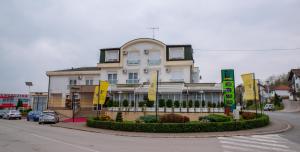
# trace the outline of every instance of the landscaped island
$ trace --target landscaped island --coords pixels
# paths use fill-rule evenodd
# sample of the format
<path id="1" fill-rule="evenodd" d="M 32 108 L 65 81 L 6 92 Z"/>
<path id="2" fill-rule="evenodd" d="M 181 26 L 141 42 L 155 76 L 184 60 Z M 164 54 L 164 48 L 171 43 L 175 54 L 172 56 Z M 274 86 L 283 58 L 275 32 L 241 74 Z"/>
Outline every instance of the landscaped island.
<path id="1" fill-rule="evenodd" d="M 227 116 L 219 114 L 210 114 L 206 116 L 200 116 L 198 121 L 190 121 L 188 117 L 177 114 L 171 113 L 160 116 L 159 115 L 158 120 L 155 115 L 147 115 L 139 117 L 136 121 L 123 121 L 122 112 L 118 112 L 115 120 L 113 120 L 107 115 L 103 114 L 99 117 L 90 117 L 87 121 L 87 126 L 96 128 L 116 130 L 122 131 L 139 132 L 165 133 L 172 133 L 195 132 L 213 132 L 232 131 L 249 129 L 261 127 L 269 125 L 269 118 L 267 115 L 261 114 L 256 115 L 255 113 L 245 112 L 241 112 L 241 120 L 233 120 L 232 116 Z"/>

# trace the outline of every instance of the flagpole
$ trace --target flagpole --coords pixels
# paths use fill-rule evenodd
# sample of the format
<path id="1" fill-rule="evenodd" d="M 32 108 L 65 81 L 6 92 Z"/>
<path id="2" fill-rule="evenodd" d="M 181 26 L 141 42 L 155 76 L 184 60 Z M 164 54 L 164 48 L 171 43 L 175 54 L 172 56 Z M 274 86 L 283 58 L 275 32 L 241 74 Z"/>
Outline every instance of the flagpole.
<path id="1" fill-rule="evenodd" d="M 256 88 L 255 77 L 255 73 L 253 73 L 253 87 L 254 95 L 254 99 L 256 110 L 256 119 L 257 117 L 257 112 L 258 114 L 257 107 L 258 109 L 257 105 L 257 103 L 256 99 L 257 101 L 256 96 Z"/>
<path id="2" fill-rule="evenodd" d="M 156 87 L 156 102 L 155 106 L 156 116 L 156 120 L 158 123 L 158 82 L 159 72 L 157 69 L 157 79 L 156 84 L 157 82 Z"/>
<path id="3" fill-rule="evenodd" d="M 97 117 L 99 117 L 99 109 L 100 95 L 100 86 L 101 80 L 99 80 L 98 92 L 98 96 L 97 107 Z"/>

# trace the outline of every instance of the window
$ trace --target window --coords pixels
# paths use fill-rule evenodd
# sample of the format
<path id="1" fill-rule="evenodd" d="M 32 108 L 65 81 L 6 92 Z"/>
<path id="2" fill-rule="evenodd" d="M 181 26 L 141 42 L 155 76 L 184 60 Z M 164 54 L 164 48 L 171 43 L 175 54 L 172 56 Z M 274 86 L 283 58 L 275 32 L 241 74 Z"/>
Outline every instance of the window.
<path id="1" fill-rule="evenodd" d="M 130 65 L 136 65 L 140 63 L 139 54 L 139 52 L 137 51 L 131 51 L 129 52 L 128 53 L 127 64 Z"/>
<path id="2" fill-rule="evenodd" d="M 93 80 L 86 80 L 86 85 L 93 85 Z"/>
<path id="3" fill-rule="evenodd" d="M 69 81 L 69 85 L 76 85 L 77 84 L 77 80 L 71 79 Z"/>
<path id="4" fill-rule="evenodd" d="M 138 77 L 138 73 L 136 72 L 130 72 L 128 75 L 127 85 L 128 84 L 135 84 L 139 82 Z"/>
<path id="5" fill-rule="evenodd" d="M 108 50 L 110 51 L 105 51 L 105 62 L 112 62 L 119 61 L 119 50 Z"/>
<path id="6" fill-rule="evenodd" d="M 117 73 L 109 73 L 108 76 L 108 82 L 111 84 L 117 84 Z"/>
<path id="7" fill-rule="evenodd" d="M 148 64 L 149 65 L 160 65 L 161 61 L 160 56 L 160 52 L 158 51 L 150 51 L 149 55 Z"/>
<path id="8" fill-rule="evenodd" d="M 173 48 L 169 48 L 169 59 L 184 59 L 184 48 L 182 47 L 177 47 Z"/>

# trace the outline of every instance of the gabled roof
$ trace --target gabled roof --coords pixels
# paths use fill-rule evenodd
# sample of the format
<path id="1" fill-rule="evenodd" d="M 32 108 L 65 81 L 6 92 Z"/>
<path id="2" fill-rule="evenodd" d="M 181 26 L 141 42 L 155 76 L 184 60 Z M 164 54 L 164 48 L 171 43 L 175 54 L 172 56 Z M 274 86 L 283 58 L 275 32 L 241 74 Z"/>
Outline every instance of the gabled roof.
<path id="1" fill-rule="evenodd" d="M 298 77 L 300 77 L 300 69 L 292 69 L 289 73 L 288 80 L 290 81 L 292 78 L 294 74 Z"/>

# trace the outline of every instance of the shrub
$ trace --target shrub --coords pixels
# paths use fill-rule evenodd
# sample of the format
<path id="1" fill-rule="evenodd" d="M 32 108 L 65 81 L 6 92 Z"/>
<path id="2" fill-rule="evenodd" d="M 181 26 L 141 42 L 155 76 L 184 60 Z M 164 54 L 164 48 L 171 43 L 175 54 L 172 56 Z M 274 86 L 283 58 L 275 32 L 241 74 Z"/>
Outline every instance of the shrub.
<path id="1" fill-rule="evenodd" d="M 180 107 L 180 103 L 177 99 L 175 102 L 174 100 L 174 106 L 175 108 L 179 108 Z"/>
<path id="2" fill-rule="evenodd" d="M 201 107 L 200 106 L 200 103 L 197 99 L 194 104 L 196 105 L 193 105 L 197 108 Z"/>
<path id="3" fill-rule="evenodd" d="M 113 107 L 119 107 L 119 102 L 118 101 L 114 101 L 113 103 Z"/>
<path id="4" fill-rule="evenodd" d="M 209 101 L 207 105 L 209 108 L 212 107 L 212 103 Z"/>
<path id="5" fill-rule="evenodd" d="M 147 115 L 139 117 L 139 120 L 143 121 L 141 122 L 149 123 L 153 123 L 157 122 L 156 117 L 155 115 Z M 159 117 L 158 118 L 159 120 Z"/>
<path id="6" fill-rule="evenodd" d="M 213 114 L 209 114 L 211 115 L 205 116 L 201 119 L 204 120 L 206 120 L 210 122 L 227 122 L 231 120 L 230 117 L 222 115 Z"/>
<path id="7" fill-rule="evenodd" d="M 170 108 L 174 105 L 173 104 L 171 99 L 168 99 L 166 103 L 166 105 L 169 109 Z"/>
<path id="8" fill-rule="evenodd" d="M 188 107 L 191 107 L 189 108 L 193 107 L 193 101 L 191 100 L 189 100 L 188 105 Z"/>
<path id="9" fill-rule="evenodd" d="M 202 107 L 206 107 L 206 104 L 204 100 L 202 100 Z"/>
<path id="10" fill-rule="evenodd" d="M 224 102 L 221 102 L 220 105 L 220 107 L 224 107 Z"/>
<path id="11" fill-rule="evenodd" d="M 153 107 L 154 103 L 154 101 L 152 101 L 146 100 L 145 102 L 147 107 Z"/>
<path id="12" fill-rule="evenodd" d="M 243 119 L 248 120 L 256 118 L 256 113 L 248 112 L 242 112 L 241 115 Z"/>
<path id="13" fill-rule="evenodd" d="M 186 101 L 182 101 L 182 107 L 185 108 L 187 107 L 187 102 Z"/>
<path id="14" fill-rule="evenodd" d="M 134 107 L 134 102 L 133 99 L 130 103 L 132 104 L 129 106 Z"/>
<path id="15" fill-rule="evenodd" d="M 234 121 L 226 122 L 216 122 L 204 123 L 200 122 L 180 123 L 143 123 L 125 122 L 103 121 L 96 120 L 88 118 L 86 125 L 90 127 L 106 129 L 126 131 L 137 132 L 141 132 L 164 133 L 171 133 L 194 132 L 212 132 L 231 131 L 249 129 L 261 127 L 265 126 L 269 124 L 269 118 L 267 115 L 263 115 L 257 119 L 250 120 L 246 120 L 233 122 Z"/>
<path id="16" fill-rule="evenodd" d="M 160 122 L 165 123 L 182 123 L 189 122 L 189 118 L 188 117 L 177 114 L 173 114 L 173 113 L 171 114 L 166 114 L 160 117 Z"/>
<path id="17" fill-rule="evenodd" d="M 116 118 L 116 122 L 123 122 L 123 119 L 122 112 L 118 111 L 120 112 L 117 112 Z"/>
<path id="18" fill-rule="evenodd" d="M 124 107 L 128 107 L 129 103 L 128 100 L 124 99 L 122 103 L 122 104 Z"/>
<path id="19" fill-rule="evenodd" d="M 159 102 L 159 107 L 165 107 L 165 100 L 164 99 L 160 99 Z"/>
<path id="20" fill-rule="evenodd" d="M 212 106 L 214 109 L 216 107 L 216 103 L 213 103 Z"/>
<path id="21" fill-rule="evenodd" d="M 107 107 L 113 107 L 114 103 L 114 101 L 110 100 L 109 100 L 107 104 Z"/>
<path id="22" fill-rule="evenodd" d="M 144 105 L 144 102 L 138 102 L 138 106 L 141 107 L 145 106 Z"/>
<path id="23" fill-rule="evenodd" d="M 113 119 L 109 118 L 111 117 L 105 114 L 102 115 L 101 114 L 98 120 L 105 121 L 111 121 Z"/>

